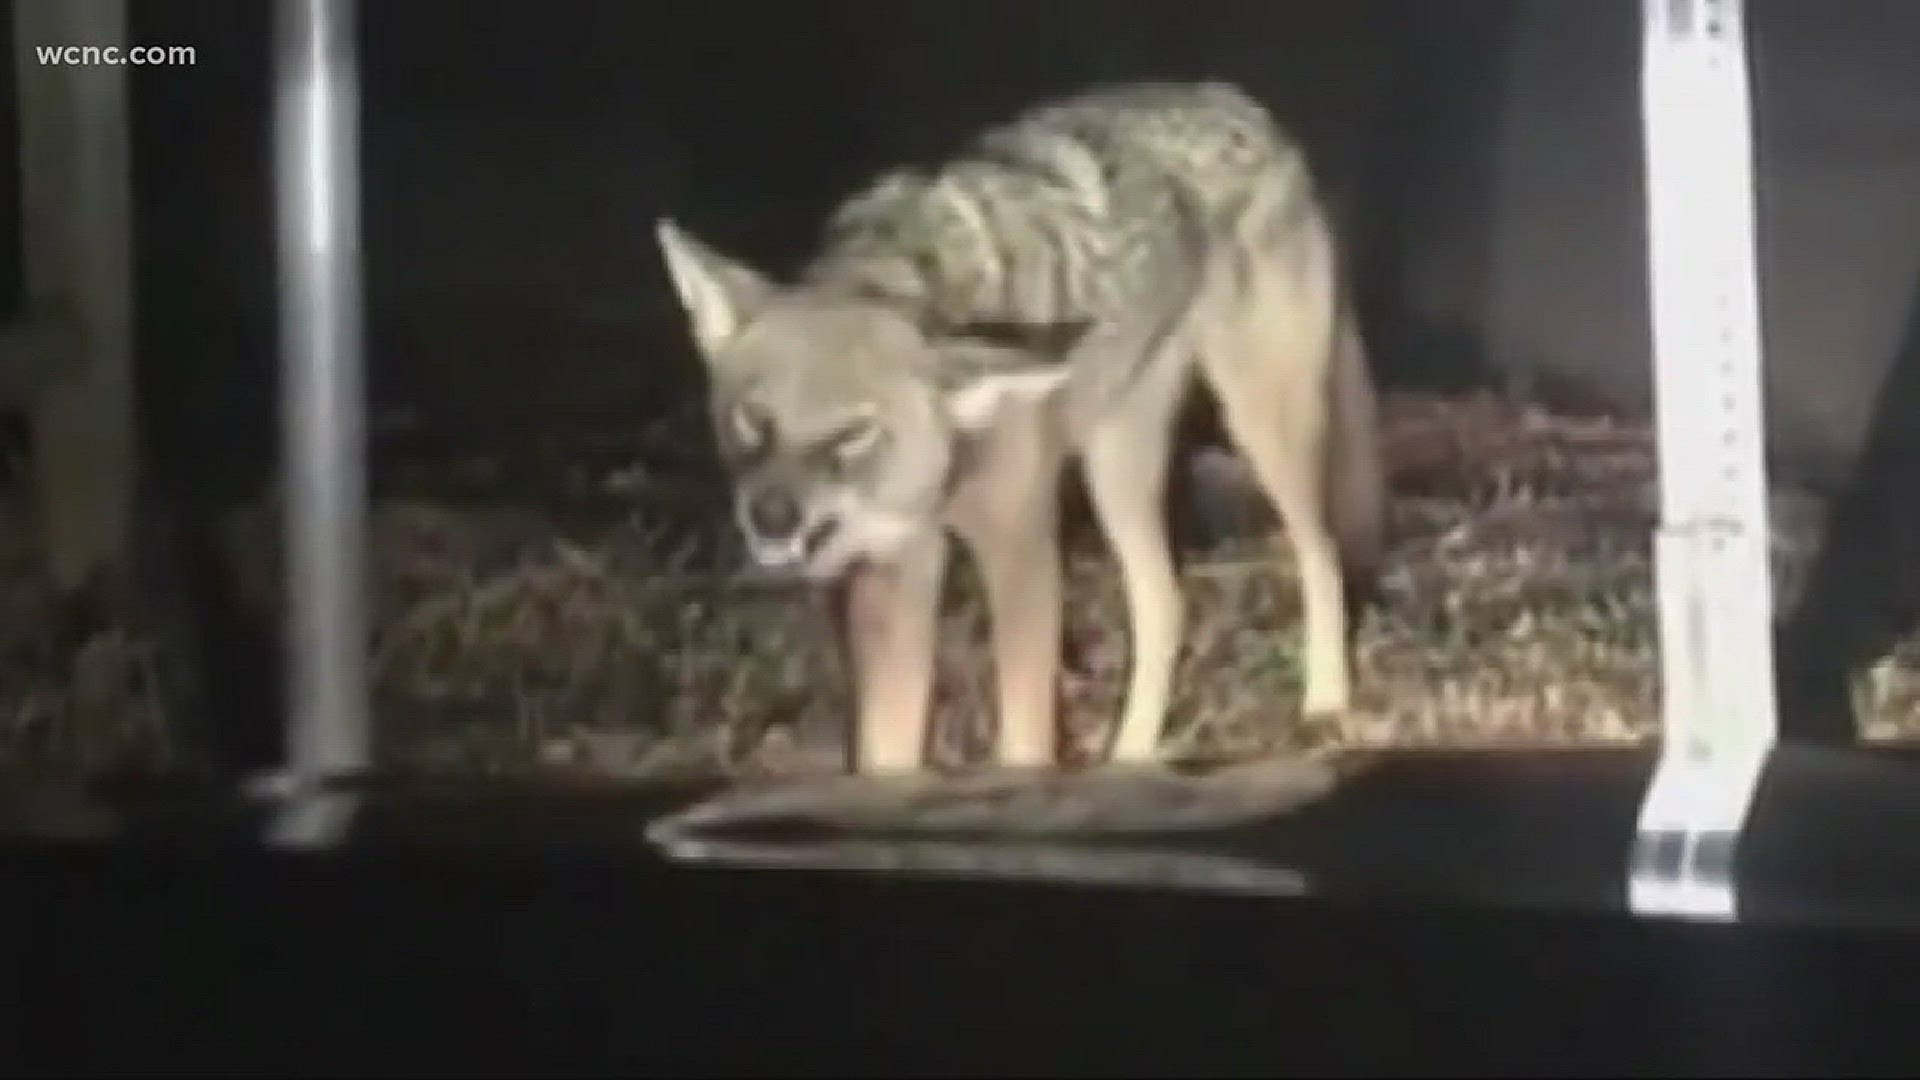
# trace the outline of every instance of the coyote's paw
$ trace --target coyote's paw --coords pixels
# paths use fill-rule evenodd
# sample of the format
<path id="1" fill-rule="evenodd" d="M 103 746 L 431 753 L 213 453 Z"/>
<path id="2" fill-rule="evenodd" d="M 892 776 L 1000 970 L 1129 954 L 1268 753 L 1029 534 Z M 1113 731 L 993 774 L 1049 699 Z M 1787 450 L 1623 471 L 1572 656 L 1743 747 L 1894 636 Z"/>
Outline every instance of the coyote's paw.
<path id="1" fill-rule="evenodd" d="M 1139 766 L 1161 764 L 1166 760 L 1166 749 L 1157 739 L 1151 740 L 1142 739 L 1116 742 L 1107 755 L 1107 764 L 1127 766 Z"/>
<path id="2" fill-rule="evenodd" d="M 1336 737 L 1346 728 L 1352 710 L 1343 706 L 1318 706 L 1302 709 L 1299 734 L 1313 739 Z"/>

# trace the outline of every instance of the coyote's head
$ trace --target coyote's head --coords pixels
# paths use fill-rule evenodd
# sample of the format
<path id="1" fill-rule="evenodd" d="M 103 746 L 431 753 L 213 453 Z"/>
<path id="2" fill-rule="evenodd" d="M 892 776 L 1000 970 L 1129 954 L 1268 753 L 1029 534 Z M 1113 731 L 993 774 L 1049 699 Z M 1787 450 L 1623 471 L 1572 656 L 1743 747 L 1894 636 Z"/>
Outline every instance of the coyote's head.
<path id="1" fill-rule="evenodd" d="M 735 515 L 752 557 L 763 566 L 826 581 L 865 559 L 883 561 L 924 530 L 936 527 L 965 440 L 986 432 L 1012 407 L 1046 404 L 1065 382 L 1065 368 L 1038 353 L 991 343 L 983 338 L 931 333 L 900 306 L 788 286 L 719 253 L 665 220 L 657 227 L 664 260 L 709 374 L 709 405 L 720 451 L 732 479 Z"/>

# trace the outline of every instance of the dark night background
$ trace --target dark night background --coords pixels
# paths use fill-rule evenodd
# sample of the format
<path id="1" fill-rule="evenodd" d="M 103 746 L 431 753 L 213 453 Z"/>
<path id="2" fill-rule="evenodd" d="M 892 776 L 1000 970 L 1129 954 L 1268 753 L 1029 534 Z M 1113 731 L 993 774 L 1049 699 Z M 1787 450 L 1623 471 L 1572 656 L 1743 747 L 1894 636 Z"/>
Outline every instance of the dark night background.
<path id="1" fill-rule="evenodd" d="M 1550 0 L 1146 2 L 746 5 L 393 1 L 361 4 L 364 203 L 370 366 L 376 418 L 406 412 L 436 446 L 583 454 L 700 407 L 698 375 L 652 248 L 651 221 L 669 211 L 740 255 L 788 266 L 828 204 L 861 176 L 905 155 L 934 153 L 1046 93 L 1111 79 L 1233 79 L 1261 97 L 1306 140 L 1346 232 L 1380 380 L 1388 385 L 1504 382 L 1564 406 L 1650 405 L 1637 70 L 1638 3 Z M 1880 538 L 1831 558 L 1833 592 L 1890 596 L 1901 543 L 1919 533 L 1887 485 L 1907 483 L 1911 318 L 1920 242 L 1920 7 L 1900 0 L 1752 1 L 1771 443 L 1777 480 L 1843 498 L 1850 538 Z M 275 410 L 267 4 L 254 0 L 132 0 L 133 41 L 197 47 L 196 66 L 134 69 L 140 378 L 151 497 L 172 506 L 213 506 L 256 497 L 270 476 Z M 683 441 L 662 449 L 699 468 L 704 451 Z"/>

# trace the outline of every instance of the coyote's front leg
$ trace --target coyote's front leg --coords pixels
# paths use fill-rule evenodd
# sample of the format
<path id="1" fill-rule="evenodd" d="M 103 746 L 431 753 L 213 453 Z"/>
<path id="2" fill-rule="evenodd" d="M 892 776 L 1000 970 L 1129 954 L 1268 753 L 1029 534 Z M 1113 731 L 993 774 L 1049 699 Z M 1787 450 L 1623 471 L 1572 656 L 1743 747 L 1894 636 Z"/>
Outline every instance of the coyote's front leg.
<path id="1" fill-rule="evenodd" d="M 1064 624 L 1064 587 L 1058 531 L 1058 486 L 1066 455 L 1047 410 L 1035 407 L 1003 420 L 979 448 L 977 468 L 956 493 L 949 512 L 955 528 L 971 550 L 982 579 L 993 642 L 998 708 L 994 761 L 1005 768 L 1051 767 L 1058 761 L 1057 683 Z"/>
<path id="2" fill-rule="evenodd" d="M 850 750 L 850 768 L 857 773 L 905 773 L 924 769 L 933 682 L 939 594 L 949 546 L 943 532 L 935 529 L 912 541 L 894 561 L 857 565 L 839 588 L 839 632 L 853 682 L 856 716 Z"/>

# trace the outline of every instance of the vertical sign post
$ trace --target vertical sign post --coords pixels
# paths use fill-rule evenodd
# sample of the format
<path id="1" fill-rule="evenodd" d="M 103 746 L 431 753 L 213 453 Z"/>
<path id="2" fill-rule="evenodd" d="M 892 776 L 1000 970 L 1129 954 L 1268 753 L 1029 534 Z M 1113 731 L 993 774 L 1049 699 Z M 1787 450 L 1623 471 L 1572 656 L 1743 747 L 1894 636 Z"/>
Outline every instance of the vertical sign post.
<path id="1" fill-rule="evenodd" d="M 1643 0 L 1642 98 L 1645 132 L 1651 294 L 1661 508 L 1656 543 L 1664 749 L 1642 807 L 1629 889 L 1635 911 L 1701 918 L 1734 918 L 1733 856 L 1758 777 L 1775 740 L 1775 715 L 1758 292 L 1755 262 L 1752 139 L 1743 5 L 1739 0 Z"/>
<path id="2" fill-rule="evenodd" d="M 357 67 L 353 0 L 280 0 L 277 6 L 274 138 L 280 282 L 283 459 L 290 641 L 288 757 L 291 778 L 296 784 L 366 767 L 370 756 L 364 556 L 366 514 Z"/>

